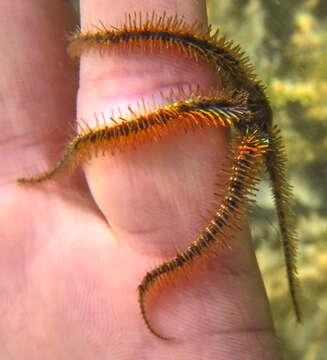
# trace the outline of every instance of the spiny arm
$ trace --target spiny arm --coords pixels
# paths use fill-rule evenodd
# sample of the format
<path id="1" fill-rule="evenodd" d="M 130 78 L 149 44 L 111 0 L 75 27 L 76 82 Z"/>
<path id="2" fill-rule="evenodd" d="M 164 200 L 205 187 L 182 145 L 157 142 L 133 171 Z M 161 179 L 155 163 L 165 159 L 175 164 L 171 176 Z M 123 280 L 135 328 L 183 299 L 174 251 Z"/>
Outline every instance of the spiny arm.
<path id="1" fill-rule="evenodd" d="M 242 138 L 236 150 L 233 158 L 232 171 L 225 196 L 218 208 L 214 218 L 196 240 L 180 254 L 147 273 L 138 287 L 138 298 L 141 315 L 148 330 L 157 337 L 164 340 L 168 340 L 168 338 L 158 333 L 151 324 L 146 312 L 145 300 L 147 295 L 156 284 L 164 279 L 174 279 L 178 272 L 197 261 L 206 258 L 205 255 L 212 257 L 216 253 L 223 247 L 230 244 L 232 239 L 239 230 L 242 219 L 245 214 L 250 201 L 249 196 L 254 195 L 255 186 L 258 181 L 257 175 L 261 168 L 262 160 L 262 156 L 265 152 L 268 146 L 265 140 L 261 138 L 257 132 L 252 134 L 248 134 Z"/>
<path id="2" fill-rule="evenodd" d="M 301 322 L 301 315 L 298 291 L 299 293 L 299 284 L 297 267 L 296 263 L 297 257 L 297 241 L 298 241 L 293 218 L 294 216 L 291 209 L 292 197 L 291 187 L 288 183 L 286 177 L 286 166 L 287 158 L 284 147 L 279 128 L 275 125 L 270 128 L 269 137 L 270 150 L 265 154 L 266 166 L 270 176 L 272 189 L 278 217 L 279 225 L 281 233 L 281 237 L 284 253 L 289 287 L 293 305 L 297 320 Z"/>

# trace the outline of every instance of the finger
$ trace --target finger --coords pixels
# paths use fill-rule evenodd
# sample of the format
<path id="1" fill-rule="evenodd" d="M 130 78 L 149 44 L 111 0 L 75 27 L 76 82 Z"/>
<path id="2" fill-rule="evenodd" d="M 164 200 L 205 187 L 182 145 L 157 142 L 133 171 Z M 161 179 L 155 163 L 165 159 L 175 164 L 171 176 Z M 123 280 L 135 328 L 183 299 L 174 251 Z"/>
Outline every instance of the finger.
<path id="1" fill-rule="evenodd" d="M 75 22 L 71 2 L 39 0 L 28 1 L 12 0 L 2 0 L 0 7 L 0 39 L 2 46 L 0 57 L 1 74 L 0 79 L 1 107 L 1 126 L 0 143 L 2 156 L 0 170 L 0 176 L 3 182 L 11 180 L 28 173 L 32 174 L 46 168 L 58 158 L 62 150 L 63 142 L 71 132 L 69 122 L 73 121 L 75 112 L 74 95 L 76 88 L 76 71 L 68 57 L 66 49 L 67 44 L 66 37 L 71 32 Z"/>
<path id="2" fill-rule="evenodd" d="M 117 236 L 130 245 L 149 254 L 160 254 L 168 249 L 186 245 L 187 241 L 196 235 L 196 229 L 190 229 L 189 222 L 198 221 L 199 212 L 206 210 L 205 202 L 207 195 L 214 192 L 215 175 L 226 155 L 227 133 L 219 129 L 196 135 L 190 134 L 186 136 L 172 138 L 153 147 L 146 145 L 134 151 L 112 157 L 98 157 L 85 167 L 90 188 L 97 203 Z M 91 126 L 95 125 L 94 113 L 109 115 L 110 109 L 120 107 L 123 112 L 128 103 L 133 105 L 142 98 L 151 105 L 151 97 L 163 91 L 191 84 L 199 84 L 206 88 L 214 85 L 212 70 L 176 56 L 172 62 L 171 55 L 160 54 L 131 56 L 118 55 L 101 57 L 92 54 L 81 58 L 80 83 L 78 102 L 78 118 L 86 119 Z M 81 19 L 82 29 L 92 28 L 91 24 L 98 25 L 100 21 L 105 24 L 119 24 L 129 6 L 127 1 L 117 4 L 105 1 L 82 1 L 81 6 Z M 206 20 L 203 2 L 186 2 L 183 14 L 192 24 L 195 20 L 202 22 Z M 178 2 L 166 3 L 162 2 L 155 5 L 167 12 L 167 16 L 174 15 L 178 8 Z M 153 11 L 148 2 L 139 2 L 137 6 L 133 6 L 133 11 Z M 213 180 L 206 184 L 206 191 L 199 191 L 198 183 L 205 184 L 208 177 Z M 173 169 L 184 169 L 177 176 Z M 179 238 L 179 243 L 174 243 L 174 238 Z M 138 208 L 138 216 L 133 215 Z M 171 243 L 167 245 L 167 239 L 171 239 Z"/>
<path id="3" fill-rule="evenodd" d="M 216 189 L 217 175 L 227 153 L 228 134 L 220 129 L 210 130 L 184 135 L 179 134 L 168 137 L 156 145 L 149 144 L 128 152 L 93 159 L 85 168 L 87 179 L 95 200 L 110 224 L 113 232 L 120 241 L 144 256 L 144 269 L 156 258 L 163 259 L 184 247 L 196 238 L 200 230 L 208 224 L 199 217 L 210 207 L 212 196 Z M 78 114 L 89 122 L 91 127 L 95 125 L 94 113 L 108 114 L 108 108 L 117 105 L 121 106 L 123 111 L 127 104 L 135 104 L 141 96 L 146 99 L 168 87 L 175 88 L 191 83 L 199 84 L 204 88 L 212 87 L 214 78 L 211 68 L 166 54 L 144 54 L 139 55 L 100 57 L 94 54 L 82 56 L 78 105 Z M 267 338 L 259 340 L 259 351 L 273 343 L 272 325 L 264 292 L 248 235 L 244 233 L 238 240 L 243 242 L 234 249 L 225 260 L 221 266 L 217 265 L 209 277 L 208 285 L 212 292 L 199 298 L 217 317 L 214 300 L 219 290 L 223 290 L 218 304 L 225 304 L 222 311 L 228 320 L 217 326 L 211 317 L 212 332 L 227 331 L 233 332 L 255 329 L 271 329 Z M 89 29 L 100 21 L 106 26 L 112 24 L 116 26 L 119 19 L 123 19 L 126 9 L 154 11 L 152 1 L 143 1 L 136 4 L 126 1 L 114 4 L 103 1 L 90 1 L 84 0 L 81 4 L 82 29 Z M 156 2 L 156 11 L 166 10 L 169 15 L 174 15 L 177 11 L 192 23 L 196 19 L 201 22 L 206 20 L 203 2 L 189 2 L 165 1 L 165 5 Z M 217 285 L 213 280 L 224 267 L 233 268 L 236 273 L 246 272 L 246 280 L 240 287 L 240 276 L 230 281 L 222 274 Z M 254 335 L 251 342 L 235 336 L 235 342 L 238 338 L 237 352 L 249 351 L 256 341 Z M 248 301 L 242 294 L 247 294 L 252 292 L 257 295 L 258 303 Z M 246 312 L 250 315 L 238 321 L 237 310 L 241 303 L 242 313 Z M 193 316 L 198 301 L 189 299 Z M 178 308 L 181 312 L 185 306 L 183 294 L 183 300 Z M 254 316 L 257 308 L 260 312 L 259 319 Z M 172 323 L 171 319 L 165 323 Z"/>

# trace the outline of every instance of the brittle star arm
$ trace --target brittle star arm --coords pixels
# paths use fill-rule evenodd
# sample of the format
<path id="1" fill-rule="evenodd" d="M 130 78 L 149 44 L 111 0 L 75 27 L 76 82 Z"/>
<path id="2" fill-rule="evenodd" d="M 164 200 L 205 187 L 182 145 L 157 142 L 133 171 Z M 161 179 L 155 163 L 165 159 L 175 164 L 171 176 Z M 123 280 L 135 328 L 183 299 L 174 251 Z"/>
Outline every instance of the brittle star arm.
<path id="1" fill-rule="evenodd" d="M 299 301 L 299 283 L 296 264 L 297 256 L 297 235 L 295 230 L 294 215 L 291 209 L 292 199 L 292 187 L 288 184 L 286 174 L 286 168 L 287 158 L 280 131 L 280 130 L 276 124 L 269 130 L 268 137 L 271 151 L 267 152 L 265 155 L 265 164 L 270 176 L 272 190 L 276 207 L 279 225 L 281 233 L 281 239 L 284 252 L 289 288 L 294 309 L 297 321 L 301 321 L 301 313 Z"/>
<path id="2" fill-rule="evenodd" d="M 133 146 L 143 141 L 154 141 L 158 135 L 163 136 L 174 129 L 181 129 L 186 132 L 190 130 L 207 127 L 229 126 L 232 122 L 241 121 L 242 117 L 247 116 L 248 112 L 244 104 L 236 104 L 239 100 L 239 96 L 231 96 L 221 95 L 216 97 L 198 96 L 190 94 L 191 97 L 140 116 L 112 125 L 104 125 L 98 128 L 92 129 L 88 128 L 85 132 L 76 136 L 67 146 L 62 159 L 58 162 L 56 166 L 49 170 L 36 176 L 19 178 L 18 183 L 40 183 L 51 179 L 67 166 L 71 166 L 73 168 L 84 160 L 89 159 L 100 151 L 103 155 L 109 151 L 114 154 L 116 150 L 126 148 L 128 145 Z"/>
<path id="3" fill-rule="evenodd" d="M 231 240 L 240 229 L 241 222 L 245 214 L 250 201 L 249 196 L 254 195 L 255 186 L 259 180 L 257 176 L 262 164 L 262 156 L 266 151 L 268 147 L 267 142 L 257 133 L 248 133 L 241 138 L 234 152 L 232 160 L 232 173 L 229 179 L 225 196 L 223 200 L 215 214 L 215 216 L 204 230 L 194 242 L 182 252 L 170 260 L 162 264 L 146 274 L 138 288 L 138 298 L 141 314 L 146 326 L 151 333 L 161 339 L 168 340 L 168 338 L 158 333 L 152 326 L 147 316 L 145 301 L 146 296 L 154 285 L 164 279 L 170 278 L 173 282 L 172 276 L 176 276 L 181 270 L 197 261 L 199 261 L 205 257 L 212 257 L 217 251 L 223 247 L 230 246 Z"/>

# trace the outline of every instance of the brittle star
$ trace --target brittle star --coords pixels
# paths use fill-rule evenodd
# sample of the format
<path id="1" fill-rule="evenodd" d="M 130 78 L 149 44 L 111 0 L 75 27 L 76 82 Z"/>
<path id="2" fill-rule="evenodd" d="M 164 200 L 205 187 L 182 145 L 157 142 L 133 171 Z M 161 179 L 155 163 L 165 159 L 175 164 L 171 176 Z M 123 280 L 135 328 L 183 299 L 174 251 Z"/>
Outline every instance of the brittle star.
<path id="1" fill-rule="evenodd" d="M 200 88 L 192 89 L 187 93 L 183 88 L 167 97 L 170 104 L 154 110 L 138 104 L 138 109 L 129 108 L 129 116 L 119 118 L 119 122 L 112 116 L 109 121 L 95 127 L 81 126 L 81 131 L 67 146 L 62 159 L 55 167 L 37 176 L 17 179 L 19 183 L 32 184 L 40 183 L 52 179 L 63 167 L 78 165 L 101 150 L 104 155 L 107 151 L 123 150 L 129 146 L 140 146 L 144 140 L 155 141 L 175 130 L 195 130 L 206 127 L 234 127 L 239 134 L 231 156 L 231 173 L 223 200 L 216 210 L 214 217 L 194 242 L 172 259 L 165 262 L 146 274 L 138 287 L 138 298 L 141 314 L 146 326 L 151 333 L 162 339 L 168 339 L 154 330 L 147 316 L 145 302 L 145 298 L 150 289 L 160 280 L 174 276 L 182 269 L 200 259 L 206 254 L 210 256 L 226 245 L 237 232 L 248 205 L 255 190 L 260 170 L 264 164 L 270 176 L 279 223 L 286 264 L 287 274 L 290 292 L 297 320 L 301 319 L 298 297 L 298 283 L 296 261 L 296 245 L 297 239 L 290 205 L 292 198 L 291 189 L 286 180 L 286 155 L 279 129 L 273 122 L 271 107 L 265 93 L 265 88 L 256 77 L 247 57 L 242 53 L 239 46 L 225 40 L 218 32 L 211 34 L 210 30 L 205 30 L 198 24 L 188 25 L 182 18 L 161 16 L 147 13 L 143 22 L 142 14 L 128 15 L 124 24 L 119 28 L 100 25 L 96 31 L 78 32 L 72 36 L 69 51 L 73 57 L 78 57 L 87 52 L 98 52 L 104 56 L 113 51 L 123 51 L 132 52 L 140 49 L 145 52 L 162 51 L 177 51 L 179 55 L 197 62 L 203 59 L 214 66 L 221 79 L 222 89 L 204 94 Z"/>

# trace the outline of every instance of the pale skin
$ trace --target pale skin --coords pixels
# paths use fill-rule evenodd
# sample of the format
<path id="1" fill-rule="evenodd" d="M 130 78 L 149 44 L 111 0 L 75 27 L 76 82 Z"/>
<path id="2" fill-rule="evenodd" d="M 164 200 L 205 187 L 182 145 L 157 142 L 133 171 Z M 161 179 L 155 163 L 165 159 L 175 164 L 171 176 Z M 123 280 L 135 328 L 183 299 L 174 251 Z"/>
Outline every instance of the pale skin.
<path id="1" fill-rule="evenodd" d="M 213 199 L 220 167 L 228 150 L 228 133 L 220 129 L 170 136 L 158 144 L 151 144 L 114 156 L 98 157 L 84 167 L 86 182 L 81 172 L 73 176 L 63 176 L 56 182 L 30 187 L 17 186 L 16 177 L 37 173 L 54 164 L 59 157 L 76 114 L 77 69 L 66 53 L 65 35 L 71 31 L 75 22 L 69 2 L 62 1 L 31 0 L 2 0 L 0 7 L 0 41 L 3 49 L 0 54 L 1 159 L 0 174 L 1 207 L 0 276 L 0 359 L 93 359 L 157 359 L 279 359 L 280 355 L 267 300 L 247 228 L 233 241 L 231 249 L 221 252 L 206 271 L 192 274 L 189 280 L 172 289 L 167 286 L 161 290 L 148 314 L 154 327 L 162 334 L 176 339 L 172 342 L 159 340 L 147 331 L 140 316 L 137 302 L 136 289 L 145 272 L 185 247 L 207 223 L 208 211 L 214 211 Z M 162 55 L 157 58 L 145 54 L 134 58 L 105 57 L 101 59 L 90 56 L 82 60 L 77 116 L 88 118 L 92 126 L 92 114 L 121 101 L 132 103 L 160 90 L 198 82 L 204 87 L 212 86 L 211 69 Z M 133 1 L 83 0 L 81 4 L 82 28 L 101 22 L 117 25 L 127 11 L 154 11 L 183 15 L 187 21 L 206 22 L 205 2 L 199 0 L 179 1 Z"/>

